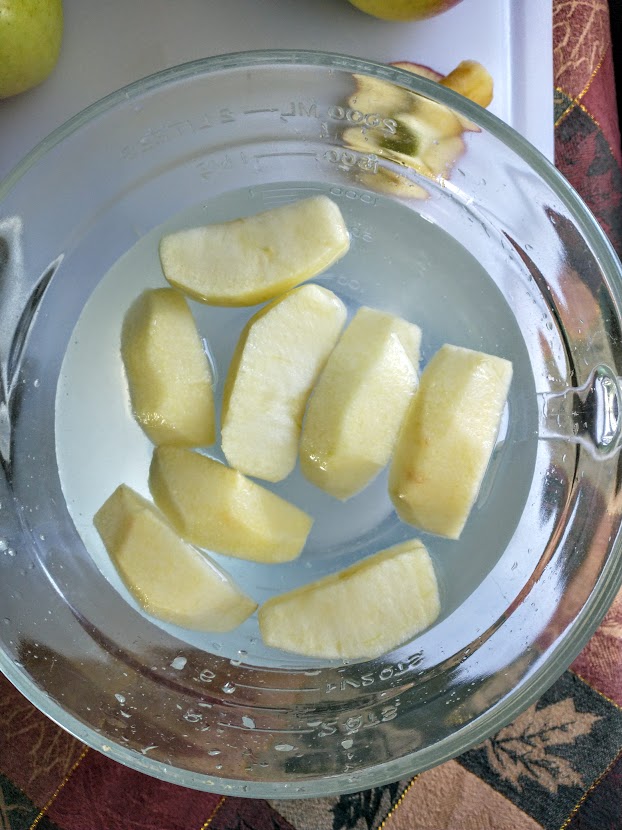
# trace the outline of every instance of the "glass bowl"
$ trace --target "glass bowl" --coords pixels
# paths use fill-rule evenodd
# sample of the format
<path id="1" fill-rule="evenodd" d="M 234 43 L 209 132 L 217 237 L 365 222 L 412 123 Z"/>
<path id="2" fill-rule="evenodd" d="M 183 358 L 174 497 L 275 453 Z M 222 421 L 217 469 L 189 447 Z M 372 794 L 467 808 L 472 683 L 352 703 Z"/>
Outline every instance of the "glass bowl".
<path id="1" fill-rule="evenodd" d="M 129 86 L 90 107 L 53 133 L 0 185 L 0 669 L 36 706 L 82 741 L 133 768 L 175 783 L 222 793 L 260 797 L 318 796 L 357 790 L 402 778 L 457 755 L 508 723 L 564 671 L 599 623 L 621 583 L 619 466 L 621 365 L 620 265 L 593 217 L 571 187 L 539 153 L 499 120 L 446 88 L 402 70 L 338 55 L 286 51 L 225 55 L 170 69 Z M 399 313 L 423 327 L 423 361 L 444 341 L 502 355 L 514 362 L 514 377 L 500 437 L 475 508 L 459 543 L 421 534 L 438 568 L 442 613 L 432 628 L 378 660 L 343 663 L 300 658 L 262 646 L 255 616 L 234 633 L 205 635 L 157 623 L 139 610 L 111 566 L 91 523 L 94 512 L 122 480 L 144 493 L 151 446 L 130 417 L 119 354 L 119 329 L 127 304 L 146 286 L 164 284 L 156 252 L 161 229 L 240 216 L 321 191 L 341 206 L 353 240 L 349 255 L 316 280 L 337 292 L 351 310 L 364 303 Z M 330 499 L 295 474 L 273 488 L 312 513 L 316 524 L 301 558 L 293 563 L 273 567 L 218 559 L 258 601 L 345 565 L 417 533 L 399 522 L 387 497 L 386 473 L 346 504 Z M 215 366 L 217 398 L 237 334 L 254 309 L 218 309 L 191 304 Z"/>

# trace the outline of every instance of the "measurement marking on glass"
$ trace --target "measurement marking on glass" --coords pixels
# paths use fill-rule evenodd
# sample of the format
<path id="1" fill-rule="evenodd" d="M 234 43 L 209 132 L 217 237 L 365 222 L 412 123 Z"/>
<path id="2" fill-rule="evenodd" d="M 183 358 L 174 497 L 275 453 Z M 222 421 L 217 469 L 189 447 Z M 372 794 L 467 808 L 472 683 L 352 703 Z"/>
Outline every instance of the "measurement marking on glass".
<path id="1" fill-rule="evenodd" d="M 250 689 L 254 691 L 279 692 L 294 692 L 298 693 L 303 692 L 319 692 L 322 690 L 318 687 L 288 688 L 281 688 L 262 686 L 255 686 L 238 683 L 236 681 L 236 686 L 238 687 Z"/>
<path id="2" fill-rule="evenodd" d="M 287 192 L 281 194 L 273 193 L 268 193 L 262 196 L 263 202 L 274 201 L 284 202 L 299 198 L 308 193 L 316 193 L 323 192 L 319 189 L 311 188 L 300 188 L 295 191 Z"/>
<path id="3" fill-rule="evenodd" d="M 270 113 L 279 111 L 278 108 L 258 108 L 260 109 L 255 109 L 243 110 L 243 114 L 247 115 L 254 114 Z"/>
<path id="4" fill-rule="evenodd" d="M 251 730 L 247 727 L 223 722 L 218 722 L 218 726 L 244 731 L 251 731 L 259 733 L 285 734 L 290 735 L 299 735 L 310 734 L 316 731 L 315 728 L 300 730 L 274 729 L 262 728 L 255 728 Z"/>
<path id="5" fill-rule="evenodd" d="M 296 187 L 273 189 L 267 188 L 262 190 L 262 194 L 266 196 L 275 195 L 283 196 L 294 195 L 294 196 L 303 191 L 324 192 L 324 188 L 319 186 L 307 185 L 301 185 Z M 316 155 L 312 153 L 311 155 Z"/>
<path id="6" fill-rule="evenodd" d="M 318 155 L 314 152 L 303 152 L 291 151 L 289 152 L 280 152 L 261 154 L 256 154 L 254 157 L 258 159 L 276 157 L 290 156 L 305 157 L 315 157 Z"/>

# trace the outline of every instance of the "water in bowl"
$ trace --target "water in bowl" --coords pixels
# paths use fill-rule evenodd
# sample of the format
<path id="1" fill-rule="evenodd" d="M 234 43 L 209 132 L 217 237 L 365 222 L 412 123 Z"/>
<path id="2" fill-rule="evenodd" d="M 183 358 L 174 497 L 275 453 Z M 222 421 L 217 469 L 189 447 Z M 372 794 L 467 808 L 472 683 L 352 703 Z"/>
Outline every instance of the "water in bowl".
<path id="1" fill-rule="evenodd" d="M 71 337 L 60 374 L 56 400 L 56 447 L 62 489 L 77 531 L 103 574 L 130 603 L 136 605 L 120 580 L 93 525 L 92 516 L 121 482 L 149 497 L 147 481 L 152 445 L 133 419 L 120 354 L 120 333 L 124 315 L 131 302 L 146 288 L 166 286 L 157 255 L 160 235 L 180 228 L 236 218 L 320 192 L 328 193 L 341 207 L 353 240 L 349 254 L 314 281 L 333 290 L 345 302 L 350 315 L 363 304 L 396 313 L 422 327 L 422 367 L 444 341 L 496 354 L 513 361 L 515 375 L 496 451 L 478 500 L 459 543 L 423 534 L 399 521 L 388 496 L 386 470 L 361 493 L 343 504 L 310 485 L 297 469 L 283 482 L 265 485 L 311 514 L 316 522 L 300 559 L 283 565 L 262 565 L 211 554 L 257 602 L 342 568 L 369 554 L 410 537 L 423 538 L 435 562 L 441 587 L 442 611 L 439 621 L 456 611 L 480 584 L 503 553 L 521 515 L 532 477 L 534 448 L 514 440 L 515 414 L 525 407 L 524 391 L 533 385 L 526 348 L 513 313 L 500 290 L 478 261 L 446 232 L 405 205 L 363 190 L 292 182 L 235 191 L 181 213 L 141 238 L 104 276 L 86 304 Z M 219 411 L 227 368 L 240 331 L 257 307 L 228 309 L 189 302 L 214 370 L 216 406 Z M 284 655 L 262 646 L 255 616 L 237 630 L 225 635 L 201 634 L 163 626 L 190 643 L 237 659 L 241 649 L 249 661 L 259 665 L 281 663 Z M 218 441 L 204 452 L 224 462 Z M 79 461 L 87 456 L 92 460 L 88 468 Z"/>

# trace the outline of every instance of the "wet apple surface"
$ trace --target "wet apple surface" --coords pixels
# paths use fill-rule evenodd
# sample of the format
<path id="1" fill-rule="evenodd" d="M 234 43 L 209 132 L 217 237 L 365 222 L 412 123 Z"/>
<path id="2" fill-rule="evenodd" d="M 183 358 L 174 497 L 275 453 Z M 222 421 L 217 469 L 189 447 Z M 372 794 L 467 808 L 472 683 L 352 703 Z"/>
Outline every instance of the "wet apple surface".
<path id="1" fill-rule="evenodd" d="M 417 530 L 400 520 L 390 499 L 385 457 L 376 461 L 372 476 L 354 477 L 365 486 L 342 501 L 308 481 L 301 463 L 280 482 L 254 481 L 228 467 L 221 441 L 226 376 L 245 328 L 258 313 L 257 307 L 219 307 L 187 300 L 211 368 L 216 419 L 215 444 L 176 452 L 202 464 L 198 478 L 182 470 L 167 497 L 165 477 L 153 472 L 150 491 L 148 473 L 154 447 L 133 417 L 120 348 L 121 333 L 127 311 L 144 290 L 165 287 L 157 248 L 161 236 L 191 227 L 258 213 L 263 208 L 296 202 L 296 188 L 291 184 L 234 193 L 188 211 L 142 238 L 103 279 L 83 311 L 66 356 L 57 396 L 57 445 L 62 484 L 69 509 L 87 547 L 105 575 L 129 602 L 134 602 L 93 525 L 93 517 L 117 486 L 123 483 L 164 510 L 176 533 L 202 548 L 242 592 L 258 604 L 347 569 L 389 547 L 419 534 L 429 553 L 438 580 L 441 621 L 468 598 L 495 563 L 518 519 L 531 472 L 526 453 L 515 453 L 506 440 L 513 427 L 505 409 L 486 480 L 459 544 Z M 510 309 L 490 278 L 465 249 L 421 216 L 364 190 L 344 192 L 317 186 L 340 207 L 351 237 L 350 252 L 309 284 L 292 292 L 318 291 L 344 310 L 333 325 L 336 340 L 346 312 L 348 329 L 357 318 L 373 317 L 384 322 L 387 338 L 373 325 L 364 337 L 363 358 L 378 354 L 377 390 L 390 380 L 398 354 L 412 381 L 417 375 L 418 326 L 422 367 L 446 341 L 482 352 L 512 356 L 520 382 L 528 381 L 529 364 L 521 359 L 521 337 Z M 234 526 L 246 480 L 255 492 L 278 496 L 302 520 L 294 534 L 299 541 L 284 555 L 281 541 L 269 552 L 242 559 L 214 543 L 213 526 Z M 392 399 L 388 391 L 381 394 L 376 408 L 347 391 L 364 387 L 354 370 L 343 385 L 344 400 L 329 394 L 340 418 L 352 402 L 356 403 L 347 433 L 359 438 L 350 442 L 344 469 L 351 463 L 351 449 L 372 456 L 381 431 L 364 425 L 362 417 L 377 408 L 380 414 Z M 234 654 L 242 647 L 260 663 L 280 662 L 279 652 L 260 642 L 257 616 L 253 614 L 234 631 L 219 635 L 221 647 Z M 212 506 L 212 529 L 200 538 L 187 530 L 194 510 L 207 520 Z M 190 642 L 203 643 L 200 633 L 163 619 L 160 624 Z M 235 547 L 249 549 L 247 534 L 258 530 L 258 525 L 241 530 Z M 315 377 L 307 413 L 311 413 L 315 390 L 321 404 L 322 383 Z M 99 476 L 90 476 L 78 460 L 88 455 Z M 458 582 L 454 575 L 462 566 L 467 557 L 471 566 Z M 360 366 L 367 381 L 372 377 L 371 367 Z M 79 401 L 71 391 L 79 387 L 85 390 Z M 350 365 L 347 348 L 340 372 Z M 507 516 L 507 522 L 494 521 L 495 514 Z M 259 528 L 264 541 L 272 531 Z M 95 371 L 102 383 L 90 383 Z M 296 337 L 284 352 L 292 352 Z"/>

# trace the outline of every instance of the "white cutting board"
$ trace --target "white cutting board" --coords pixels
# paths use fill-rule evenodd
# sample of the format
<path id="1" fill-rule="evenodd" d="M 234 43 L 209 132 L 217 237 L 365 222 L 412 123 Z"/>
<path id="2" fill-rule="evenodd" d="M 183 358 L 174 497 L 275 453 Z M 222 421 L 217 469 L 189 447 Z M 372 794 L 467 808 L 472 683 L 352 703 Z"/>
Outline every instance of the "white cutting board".
<path id="1" fill-rule="evenodd" d="M 346 0 L 65 0 L 65 36 L 59 64 L 51 77 L 39 88 L 0 103 L 0 181 L 27 152 L 56 127 L 89 104 L 120 87 L 156 71 L 197 58 L 239 50 L 278 48 L 302 48 L 337 52 L 384 62 L 408 60 L 426 64 L 446 74 L 462 59 L 479 59 L 495 78 L 495 100 L 489 109 L 524 135 L 551 160 L 553 148 L 552 0 L 466 0 L 438 17 L 415 23 L 381 22 L 354 9 Z"/>

